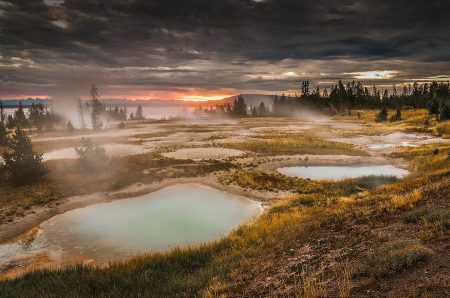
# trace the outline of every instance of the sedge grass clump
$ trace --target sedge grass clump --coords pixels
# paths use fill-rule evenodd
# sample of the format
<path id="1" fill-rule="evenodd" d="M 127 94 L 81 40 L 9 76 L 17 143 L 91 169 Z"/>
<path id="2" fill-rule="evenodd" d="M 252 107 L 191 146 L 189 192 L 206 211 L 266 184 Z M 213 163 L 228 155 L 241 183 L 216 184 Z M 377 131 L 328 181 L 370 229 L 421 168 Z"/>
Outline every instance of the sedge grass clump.
<path id="1" fill-rule="evenodd" d="M 427 210 L 423 209 L 416 209 L 409 212 L 407 212 L 404 216 L 404 222 L 407 223 L 417 223 L 421 221 L 423 217 L 427 214 Z"/>
<path id="2" fill-rule="evenodd" d="M 428 259 L 432 254 L 432 252 L 417 240 L 397 240 L 399 241 L 394 241 L 383 244 L 374 254 L 368 265 L 368 273 L 373 276 L 379 278 L 397 273 L 415 266 L 420 262 Z"/>
<path id="3" fill-rule="evenodd" d="M 421 233 L 420 234 L 422 238 L 427 239 L 437 238 L 442 240 L 448 237 L 450 228 L 450 208 L 446 208 L 448 209 L 435 211 L 430 213 L 423 217 L 421 221 L 422 225 Z"/>

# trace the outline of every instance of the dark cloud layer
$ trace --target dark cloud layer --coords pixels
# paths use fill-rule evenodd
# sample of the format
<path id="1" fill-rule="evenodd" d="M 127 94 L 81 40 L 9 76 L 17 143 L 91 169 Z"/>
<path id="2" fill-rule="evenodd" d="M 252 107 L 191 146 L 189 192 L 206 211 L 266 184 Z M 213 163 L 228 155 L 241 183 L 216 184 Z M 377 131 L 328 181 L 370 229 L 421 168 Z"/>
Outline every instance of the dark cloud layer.
<path id="1" fill-rule="evenodd" d="M 177 93 L 213 92 L 219 90 L 263 91 L 268 92 L 294 90 L 301 79 L 308 79 L 324 87 L 334 80 L 361 77 L 368 83 L 390 84 L 450 75 L 450 4 L 449 0 L 423 1 L 369 1 L 345 0 L 341 1 L 309 0 L 152 0 L 0 0 L 0 97 L 28 94 L 51 94 L 68 83 L 82 85 L 96 82 L 103 86 L 106 94 L 113 96 L 141 94 L 156 95 L 171 91 Z M 374 80 L 366 71 L 390 71 L 381 79 Z"/>

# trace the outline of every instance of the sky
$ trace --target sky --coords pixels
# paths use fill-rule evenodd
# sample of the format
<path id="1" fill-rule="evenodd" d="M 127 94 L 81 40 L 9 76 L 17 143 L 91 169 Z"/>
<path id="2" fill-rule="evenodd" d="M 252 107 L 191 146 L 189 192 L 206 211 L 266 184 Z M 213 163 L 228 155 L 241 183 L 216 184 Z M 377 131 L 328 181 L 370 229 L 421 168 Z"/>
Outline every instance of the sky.
<path id="1" fill-rule="evenodd" d="M 309 80 L 313 86 L 329 87 L 339 79 L 345 81 L 356 79 L 367 85 L 393 86 L 405 83 L 450 79 L 450 0 L 423 1 L 419 0 L 347 0 L 339 1 L 312 0 L 85 0 L 0 0 L 0 98 L 48 97 L 52 98 L 88 96 L 91 84 L 96 84 L 102 98 L 203 100 L 220 98 L 240 93 L 257 93 L 266 94 L 298 92 L 301 80 Z"/>

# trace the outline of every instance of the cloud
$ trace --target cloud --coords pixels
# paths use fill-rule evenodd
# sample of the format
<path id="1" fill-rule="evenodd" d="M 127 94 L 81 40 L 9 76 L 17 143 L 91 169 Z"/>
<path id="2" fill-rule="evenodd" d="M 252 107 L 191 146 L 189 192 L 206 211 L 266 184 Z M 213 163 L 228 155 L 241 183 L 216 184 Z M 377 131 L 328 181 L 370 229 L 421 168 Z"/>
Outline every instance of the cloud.
<path id="1" fill-rule="evenodd" d="M 375 1 L 363 0 L 325 1 L 267 0 L 263 1 L 245 0 L 174 0 L 170 1 L 142 0 L 127 1 L 51 0 L 39 1 L 18 0 L 14 1 L 0 1 L 0 96 L 28 93 L 51 94 L 53 86 L 63 85 L 68 81 L 84 84 L 89 81 L 104 85 L 104 95 L 141 94 L 154 92 L 200 90 L 207 92 L 212 90 L 233 89 L 237 91 L 274 92 L 298 89 L 298 81 L 307 79 L 322 85 L 333 80 L 359 78 L 370 84 L 388 80 L 398 83 L 446 74 L 450 68 L 449 1 L 437 0 L 431 4 L 423 1 Z M 27 62 L 10 62 L 13 56 Z M 384 73 L 367 73 L 374 70 L 389 70 Z"/>

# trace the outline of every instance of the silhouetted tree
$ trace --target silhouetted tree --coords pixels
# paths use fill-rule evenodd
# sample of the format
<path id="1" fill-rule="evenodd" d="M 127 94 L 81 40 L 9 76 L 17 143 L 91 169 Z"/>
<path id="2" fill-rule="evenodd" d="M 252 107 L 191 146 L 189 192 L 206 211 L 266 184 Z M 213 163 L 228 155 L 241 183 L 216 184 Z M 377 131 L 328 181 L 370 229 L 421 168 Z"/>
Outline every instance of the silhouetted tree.
<path id="1" fill-rule="evenodd" d="M 0 124 L 0 146 L 7 146 L 8 144 L 8 134 L 6 126 L 1 121 Z"/>
<path id="2" fill-rule="evenodd" d="M 251 110 L 251 114 L 253 117 L 257 117 L 258 116 L 258 112 L 255 106 L 253 106 Z"/>
<path id="3" fill-rule="evenodd" d="M 75 129 L 71 121 L 70 120 L 66 123 L 68 124 L 66 125 L 69 132 L 72 133 L 73 133 Z"/>
<path id="4" fill-rule="evenodd" d="M 30 122 L 39 132 L 42 131 L 47 121 L 49 120 L 46 114 L 46 112 L 42 103 L 38 103 L 38 104 L 33 103 L 29 109 L 29 120 Z"/>
<path id="5" fill-rule="evenodd" d="M 400 121 L 402 118 L 401 113 L 401 109 L 399 108 L 397 108 L 396 113 L 389 118 L 390 121 Z"/>
<path id="6" fill-rule="evenodd" d="M 11 128 L 16 127 L 26 128 L 29 127 L 29 123 L 26 117 L 22 103 L 23 102 L 19 102 L 19 106 L 17 110 L 14 113 L 13 121 L 9 123 Z"/>
<path id="7" fill-rule="evenodd" d="M 78 98 L 77 102 L 77 106 L 79 117 L 80 125 L 81 129 L 86 129 L 86 123 L 84 117 L 83 106 L 80 98 Z"/>
<path id="8" fill-rule="evenodd" d="M 243 95 L 239 95 L 235 100 L 233 104 L 233 108 L 232 109 L 233 115 L 238 116 L 247 116 L 247 106 L 243 97 L 241 96 Z"/>
<path id="9" fill-rule="evenodd" d="M 376 116 L 376 117 L 375 121 L 378 122 L 382 122 L 387 120 L 388 118 L 388 111 L 386 107 L 383 107 Z"/>
<path id="10" fill-rule="evenodd" d="M 135 119 L 140 120 L 146 119 L 145 118 L 143 114 L 143 109 L 141 105 L 138 105 L 135 116 Z"/>
<path id="11" fill-rule="evenodd" d="M 4 111 L 4 108 L 3 103 L 0 99 L 0 146 L 6 146 L 8 143 L 8 134 L 6 124 L 6 115 Z"/>
<path id="12" fill-rule="evenodd" d="M 103 125 L 100 120 L 100 116 L 102 111 L 102 105 L 98 99 L 98 91 L 95 85 L 93 85 L 90 92 L 91 98 L 91 106 L 92 104 L 91 117 L 92 129 L 100 129 Z"/>
<path id="13" fill-rule="evenodd" d="M 261 102 L 258 107 L 258 115 L 263 117 L 268 115 L 268 110 L 265 105 L 264 102 Z"/>
<path id="14" fill-rule="evenodd" d="M 438 116 L 438 120 L 441 121 L 449 120 L 450 118 L 450 106 L 445 103 L 442 102 L 439 108 Z"/>

